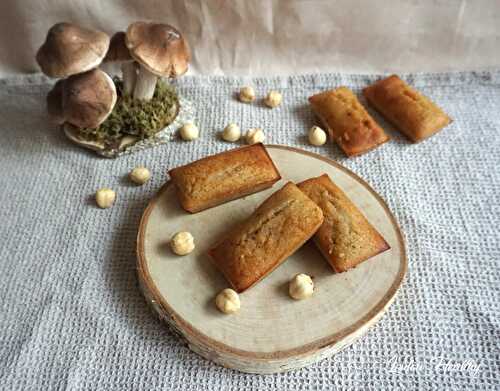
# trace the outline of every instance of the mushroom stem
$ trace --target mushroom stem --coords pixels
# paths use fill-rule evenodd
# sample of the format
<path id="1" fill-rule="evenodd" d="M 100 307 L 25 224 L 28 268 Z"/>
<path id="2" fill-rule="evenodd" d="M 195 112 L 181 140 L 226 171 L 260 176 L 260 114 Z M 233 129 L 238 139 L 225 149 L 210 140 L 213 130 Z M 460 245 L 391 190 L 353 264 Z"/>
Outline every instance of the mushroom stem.
<path id="1" fill-rule="evenodd" d="M 137 76 L 136 71 L 136 64 L 132 61 L 122 62 L 121 68 L 123 81 L 123 91 L 124 95 L 131 95 L 133 94 L 136 83 Z"/>
<path id="2" fill-rule="evenodd" d="M 158 76 L 148 71 L 145 67 L 141 65 L 137 78 L 135 87 L 134 92 L 134 99 L 140 99 L 149 100 L 153 97 L 155 89 Z"/>

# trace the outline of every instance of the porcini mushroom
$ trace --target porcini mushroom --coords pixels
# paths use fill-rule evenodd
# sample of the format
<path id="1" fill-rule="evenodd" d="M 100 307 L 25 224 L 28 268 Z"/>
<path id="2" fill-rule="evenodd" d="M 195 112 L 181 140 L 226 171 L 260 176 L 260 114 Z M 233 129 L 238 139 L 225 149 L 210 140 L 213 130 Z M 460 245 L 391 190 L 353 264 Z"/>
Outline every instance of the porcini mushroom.
<path id="1" fill-rule="evenodd" d="M 63 113 L 65 121 L 79 128 L 96 128 L 106 119 L 111 112 L 116 102 L 117 98 L 116 89 L 113 81 L 106 73 L 99 69 L 95 69 L 81 74 L 71 76 L 64 81 L 64 86 L 62 96 L 62 103 Z"/>
<path id="2" fill-rule="evenodd" d="M 102 61 L 107 52 L 110 40 L 108 35 L 103 32 L 86 29 L 69 23 L 57 23 L 49 30 L 45 41 L 37 52 L 36 59 L 43 72 L 50 77 L 61 78 L 88 71 L 98 66 Z"/>
<path id="3" fill-rule="evenodd" d="M 47 104 L 47 109 L 50 119 L 55 123 L 59 125 L 65 122 L 63 109 L 62 104 L 62 99 L 64 80 L 59 80 L 53 87 L 49 92 L 46 98 Z"/>
<path id="4" fill-rule="evenodd" d="M 187 43 L 178 30 L 169 25 L 165 24 L 142 22 L 135 22 L 128 27 L 125 39 L 126 45 L 131 55 L 140 65 L 140 67 L 134 91 L 134 98 L 150 100 L 153 97 L 158 76 L 175 77 L 182 75 L 187 71 L 190 58 L 190 51 Z"/>
<path id="5" fill-rule="evenodd" d="M 104 59 L 104 62 L 121 62 L 121 66 L 123 85 L 123 91 L 124 95 L 131 95 L 134 89 L 136 80 L 138 64 L 133 60 L 125 43 L 125 32 L 116 32 L 111 38 L 111 39 L 108 51 Z"/>

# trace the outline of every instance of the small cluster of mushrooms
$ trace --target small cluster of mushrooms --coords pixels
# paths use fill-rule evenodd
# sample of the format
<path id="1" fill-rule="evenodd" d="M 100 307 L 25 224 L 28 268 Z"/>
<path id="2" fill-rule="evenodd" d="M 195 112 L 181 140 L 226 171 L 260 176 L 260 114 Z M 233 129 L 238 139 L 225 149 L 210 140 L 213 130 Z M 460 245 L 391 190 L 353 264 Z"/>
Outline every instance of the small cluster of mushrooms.
<path id="1" fill-rule="evenodd" d="M 154 95 L 158 77 L 174 78 L 182 75 L 187 71 L 190 58 L 190 50 L 186 41 L 178 30 L 167 24 L 144 22 L 135 22 L 129 26 L 126 32 L 117 32 L 111 38 L 104 32 L 87 29 L 68 23 L 58 23 L 49 30 L 45 41 L 36 54 L 36 59 L 43 72 L 50 77 L 59 79 L 47 96 L 48 115 L 58 124 L 65 124 L 78 129 L 89 128 L 97 128 L 112 112 L 118 97 L 114 80 L 98 67 L 103 63 L 119 62 L 121 66 L 123 83 L 121 94 L 126 95 L 138 100 L 149 101 Z"/>

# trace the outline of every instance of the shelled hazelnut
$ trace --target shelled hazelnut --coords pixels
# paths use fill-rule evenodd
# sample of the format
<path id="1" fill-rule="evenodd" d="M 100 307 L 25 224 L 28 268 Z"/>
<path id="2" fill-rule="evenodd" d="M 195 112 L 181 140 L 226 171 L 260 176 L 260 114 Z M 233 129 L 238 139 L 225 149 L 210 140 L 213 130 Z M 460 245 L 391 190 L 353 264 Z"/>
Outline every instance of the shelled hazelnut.
<path id="1" fill-rule="evenodd" d="M 327 140 L 327 136 L 325 131 L 319 127 L 317 126 L 312 126 L 308 133 L 308 139 L 310 143 L 311 144 L 315 146 L 320 146 L 325 144 Z"/>
<path id="2" fill-rule="evenodd" d="M 264 142 L 265 139 L 265 135 L 262 129 L 258 128 L 251 128 L 246 132 L 245 136 L 245 140 L 247 144 L 256 144 L 254 143 Z"/>
<path id="3" fill-rule="evenodd" d="M 172 238 L 170 242 L 170 246 L 173 252 L 178 255 L 186 255 L 193 251 L 195 247 L 194 239 L 191 233 L 186 231 L 182 231 L 175 234 Z"/>
<path id="4" fill-rule="evenodd" d="M 246 103 L 250 103 L 254 101 L 256 96 L 253 87 L 247 86 L 240 88 L 239 96 L 239 100 L 242 102 Z"/>
<path id="5" fill-rule="evenodd" d="M 289 293 L 292 298 L 296 300 L 300 300 L 305 299 L 313 295 L 314 289 L 314 285 L 311 277 L 305 274 L 298 274 L 290 281 L 289 288 Z"/>
<path id="6" fill-rule="evenodd" d="M 227 288 L 223 290 L 216 296 L 215 303 L 218 309 L 222 312 L 226 314 L 231 314 L 236 312 L 240 309 L 241 305 L 238 293 L 232 289 Z"/>
<path id="7" fill-rule="evenodd" d="M 274 108 L 280 105 L 282 101 L 282 94 L 278 91 L 273 91 L 270 91 L 264 100 L 264 102 L 268 107 L 273 108 Z"/>
<path id="8" fill-rule="evenodd" d="M 241 131 L 240 127 L 236 124 L 232 123 L 229 123 L 224 129 L 222 133 L 222 139 L 229 142 L 235 142 L 239 140 L 241 136 Z"/>
<path id="9" fill-rule="evenodd" d="M 95 197 L 96 202 L 99 207 L 105 209 L 111 207 L 114 203 L 116 198 L 116 194 L 112 189 L 108 188 L 101 188 L 96 192 Z"/>
<path id="10" fill-rule="evenodd" d="M 183 140 L 187 141 L 191 141 L 197 139 L 199 136 L 199 130 L 197 126 L 193 123 L 191 122 L 186 122 L 180 129 L 180 135 Z"/>
<path id="11" fill-rule="evenodd" d="M 129 173 L 129 177 L 131 181 L 139 185 L 141 185 L 145 183 L 150 179 L 151 175 L 150 171 L 145 167 L 140 166 L 135 168 Z"/>

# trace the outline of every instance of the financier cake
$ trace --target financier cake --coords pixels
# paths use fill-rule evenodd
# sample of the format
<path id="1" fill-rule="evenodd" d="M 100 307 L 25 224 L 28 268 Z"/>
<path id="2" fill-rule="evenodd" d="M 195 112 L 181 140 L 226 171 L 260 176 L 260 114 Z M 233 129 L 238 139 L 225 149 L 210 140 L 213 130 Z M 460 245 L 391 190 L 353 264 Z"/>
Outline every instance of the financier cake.
<path id="1" fill-rule="evenodd" d="M 169 171 L 170 176 L 177 189 L 177 195 L 183 208 L 187 211 L 193 213 L 260 191 L 272 186 L 276 182 L 282 178 L 263 144 L 259 143 L 252 145 L 238 148 L 204 158 L 193 162 L 184 166 L 175 168 Z"/>
<path id="2" fill-rule="evenodd" d="M 309 101 L 315 113 L 327 127 L 330 136 L 333 141 L 337 143 L 347 156 L 356 156 L 367 152 L 388 141 L 389 137 L 368 113 L 358 100 L 356 96 L 351 90 L 346 87 L 340 87 L 336 89 L 325 91 L 309 97 Z"/>
<path id="3" fill-rule="evenodd" d="M 284 187 L 274 193 L 260 205 L 248 219 L 231 231 L 210 250 L 209 254 L 215 265 L 223 274 L 237 292 L 241 292 L 249 288 L 270 273 L 309 239 L 323 223 L 323 214 L 320 208 L 309 198 L 292 182 L 288 182 Z"/>
<path id="4" fill-rule="evenodd" d="M 364 89 L 363 93 L 369 103 L 399 130 L 414 142 L 419 142 L 433 135 L 451 122 L 451 118 L 429 99 L 403 81 L 397 75 L 393 75 L 378 81 Z"/>
<path id="5" fill-rule="evenodd" d="M 390 248 L 384 239 L 339 187 L 333 183 L 326 173 L 321 176 L 306 180 L 298 184 L 299 188 L 319 206 L 323 212 L 324 222 L 314 236 L 314 241 L 321 252 L 336 272 L 343 272 L 376 255 Z"/>

